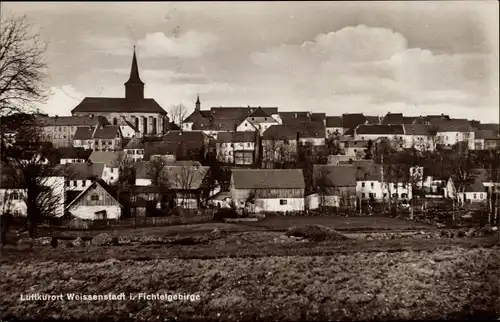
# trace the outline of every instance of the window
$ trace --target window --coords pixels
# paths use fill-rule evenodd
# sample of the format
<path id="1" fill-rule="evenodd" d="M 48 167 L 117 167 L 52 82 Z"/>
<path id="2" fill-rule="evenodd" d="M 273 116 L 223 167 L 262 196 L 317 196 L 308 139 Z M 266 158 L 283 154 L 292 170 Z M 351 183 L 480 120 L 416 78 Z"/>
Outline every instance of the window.
<path id="1" fill-rule="evenodd" d="M 371 188 L 374 188 L 374 183 L 372 181 L 371 186 Z"/>
<path id="2" fill-rule="evenodd" d="M 135 196 L 131 196 L 131 200 L 132 202 L 136 202 L 137 201 L 137 197 Z"/>
<path id="3" fill-rule="evenodd" d="M 85 187 L 86 185 L 86 180 L 83 180 L 82 183 L 82 187 Z"/>
<path id="4" fill-rule="evenodd" d="M 473 196 L 474 199 L 477 199 L 477 194 L 474 193 Z"/>
<path id="5" fill-rule="evenodd" d="M 66 181 L 66 186 L 69 187 L 70 185 L 70 181 Z"/>
<path id="6" fill-rule="evenodd" d="M 251 143 L 247 143 L 247 147 L 250 147 L 251 145 Z"/>
<path id="7" fill-rule="evenodd" d="M 397 193 L 393 193 L 392 196 L 393 198 L 397 198 L 398 196 L 398 194 Z"/>
<path id="8" fill-rule="evenodd" d="M 280 200 L 280 205 L 287 205 L 287 200 L 281 199 Z"/>
<path id="9" fill-rule="evenodd" d="M 77 185 L 77 180 L 74 180 L 73 182 L 73 186 L 76 187 Z"/>
<path id="10" fill-rule="evenodd" d="M 383 193 L 383 197 L 386 198 L 387 197 L 387 193 Z"/>
<path id="11" fill-rule="evenodd" d="M 99 195 L 95 194 L 92 194 L 91 196 L 91 200 L 94 201 L 98 201 L 99 199 Z"/>
<path id="12" fill-rule="evenodd" d="M 401 196 L 401 198 L 405 198 L 404 199 L 408 198 L 408 195 L 406 193 L 402 193 Z"/>
<path id="13" fill-rule="evenodd" d="M 375 198 L 376 197 L 376 193 L 369 193 L 369 197 L 371 198 Z"/>
<path id="14" fill-rule="evenodd" d="M 365 198 L 366 196 L 366 194 L 364 193 L 362 193 L 362 198 Z"/>
<path id="15" fill-rule="evenodd" d="M 480 199 L 484 199 L 482 198 L 484 197 L 482 193 L 480 193 Z"/>
<path id="16" fill-rule="evenodd" d="M 14 200 L 18 200 L 20 199 L 19 196 L 18 192 L 13 192 L 11 195 L 11 199 Z"/>
<path id="17" fill-rule="evenodd" d="M 365 187 L 365 182 L 362 182 L 361 185 L 363 187 Z"/>
<path id="18" fill-rule="evenodd" d="M 110 180 L 113 181 L 113 177 L 111 175 Z"/>
<path id="19" fill-rule="evenodd" d="M 155 195 L 153 194 L 149 194 L 148 196 L 148 200 L 151 201 L 153 201 L 155 199 Z"/>

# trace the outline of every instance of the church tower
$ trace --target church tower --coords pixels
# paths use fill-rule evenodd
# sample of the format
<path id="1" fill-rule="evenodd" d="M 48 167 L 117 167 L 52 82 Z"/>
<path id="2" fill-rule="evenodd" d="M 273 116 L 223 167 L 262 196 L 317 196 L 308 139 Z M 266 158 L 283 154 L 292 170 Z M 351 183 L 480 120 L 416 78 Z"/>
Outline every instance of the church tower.
<path id="1" fill-rule="evenodd" d="M 201 105 L 199 95 L 197 96 L 197 100 L 195 104 L 195 109 L 196 111 L 200 111 Z"/>
<path id="2" fill-rule="evenodd" d="M 139 77 L 139 73 L 137 61 L 135 50 L 135 45 L 134 47 L 133 58 L 129 80 L 125 84 L 125 98 L 129 100 L 140 100 L 144 99 L 144 84 Z"/>

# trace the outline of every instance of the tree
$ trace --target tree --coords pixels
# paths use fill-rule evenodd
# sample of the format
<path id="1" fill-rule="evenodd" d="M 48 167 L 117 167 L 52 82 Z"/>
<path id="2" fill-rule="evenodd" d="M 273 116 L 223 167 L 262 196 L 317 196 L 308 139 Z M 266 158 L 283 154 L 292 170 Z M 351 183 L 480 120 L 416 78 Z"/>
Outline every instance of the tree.
<path id="1" fill-rule="evenodd" d="M 473 183 L 478 175 L 474 161 L 470 154 L 464 156 L 461 152 L 457 151 L 455 153 L 449 154 L 449 160 L 446 161 L 450 168 L 452 173 L 452 177 L 454 181 L 457 185 L 457 191 L 463 194 L 467 186 Z"/>
<path id="2" fill-rule="evenodd" d="M 181 190 L 181 203 L 184 207 L 187 199 L 194 199 L 191 197 L 194 197 L 191 192 L 193 189 L 193 185 L 198 179 L 205 179 L 199 177 L 203 175 L 205 176 L 208 174 L 204 171 L 200 171 L 202 168 L 195 166 L 178 166 L 170 168 L 168 176 L 172 179 L 173 185 L 178 189 Z M 200 201 L 197 195 L 197 201 Z"/>
<path id="3" fill-rule="evenodd" d="M 171 117 L 172 122 L 176 124 L 182 129 L 182 126 L 185 119 L 187 115 L 187 111 L 186 107 L 182 104 L 172 105 L 169 111 L 170 119 Z"/>
<path id="4" fill-rule="evenodd" d="M 118 156 L 113 165 L 119 169 L 119 175 L 118 179 L 114 184 L 114 188 L 116 189 L 117 197 L 118 201 L 124 206 L 122 214 L 129 215 L 130 207 L 130 195 L 132 187 L 135 185 L 135 181 L 136 177 L 135 172 L 134 163 L 132 159 L 126 157 L 126 155 L 121 151 Z"/>
<path id="5" fill-rule="evenodd" d="M 170 194 L 173 183 L 171 179 L 168 174 L 167 167 L 167 163 L 164 158 L 159 157 L 155 157 L 150 159 L 146 171 L 146 173 L 151 180 L 152 185 L 158 188 L 158 199 L 150 201 L 156 205 L 159 202 L 163 204 L 168 201 L 170 201 Z"/>
<path id="6" fill-rule="evenodd" d="M 319 204 L 320 208 L 324 208 L 326 205 L 326 199 L 328 195 L 330 191 L 335 189 L 329 189 L 331 186 L 331 181 L 329 177 L 331 173 L 329 166 L 320 165 L 315 167 L 314 174 L 314 183 L 319 199 Z"/>
<path id="7" fill-rule="evenodd" d="M 44 102 L 48 96 L 48 91 L 44 83 L 46 76 L 45 72 L 44 53 L 46 49 L 46 44 L 41 40 L 39 35 L 30 28 L 25 16 L 18 17 L 10 15 L 1 22 L 0 35 L 0 114 L 5 115 L 22 112 L 27 108 L 33 108 L 35 104 Z"/>
<path id="8" fill-rule="evenodd" d="M 63 211 L 62 199 L 64 195 L 64 180 L 57 181 L 54 178 L 66 175 L 60 168 L 52 166 L 47 159 L 50 154 L 54 152 L 52 146 L 43 142 L 41 138 L 41 130 L 33 117 L 28 119 L 25 123 L 20 125 L 18 131 L 18 137 L 15 145 L 8 148 L 2 149 L 2 160 L 10 169 L 2 168 L 2 174 L 7 176 L 20 187 L 23 191 L 21 198 L 25 202 L 27 211 L 26 222 L 26 227 L 31 238 L 35 236 L 36 226 L 43 219 L 51 217 Z"/>

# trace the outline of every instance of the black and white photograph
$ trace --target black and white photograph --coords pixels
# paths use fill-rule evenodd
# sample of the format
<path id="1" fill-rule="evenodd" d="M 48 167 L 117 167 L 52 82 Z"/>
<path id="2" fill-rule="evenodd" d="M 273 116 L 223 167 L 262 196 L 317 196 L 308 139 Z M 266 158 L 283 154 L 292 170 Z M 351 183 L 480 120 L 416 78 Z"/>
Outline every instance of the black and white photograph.
<path id="1" fill-rule="evenodd" d="M 273 1 L 43 2 L 1 1 L 0 10 L 0 321 L 321 321 L 491 321 L 500 320 L 500 193 L 499 2 L 472 1 Z"/>

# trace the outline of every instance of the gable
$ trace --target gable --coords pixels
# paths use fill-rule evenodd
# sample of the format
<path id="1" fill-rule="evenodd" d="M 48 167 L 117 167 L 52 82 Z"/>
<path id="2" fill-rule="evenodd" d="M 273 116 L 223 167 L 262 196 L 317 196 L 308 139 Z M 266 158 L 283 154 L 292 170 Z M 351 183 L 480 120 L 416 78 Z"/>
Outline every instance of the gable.
<path id="1" fill-rule="evenodd" d="M 68 209 L 72 209 L 79 206 L 95 206 L 99 205 L 114 206 L 121 206 L 121 204 L 113 197 L 109 191 L 102 186 L 96 182 L 91 185 L 78 196 L 68 205 Z"/>

